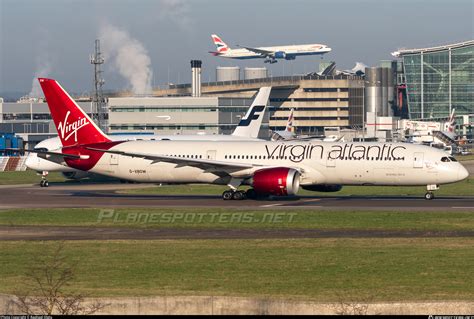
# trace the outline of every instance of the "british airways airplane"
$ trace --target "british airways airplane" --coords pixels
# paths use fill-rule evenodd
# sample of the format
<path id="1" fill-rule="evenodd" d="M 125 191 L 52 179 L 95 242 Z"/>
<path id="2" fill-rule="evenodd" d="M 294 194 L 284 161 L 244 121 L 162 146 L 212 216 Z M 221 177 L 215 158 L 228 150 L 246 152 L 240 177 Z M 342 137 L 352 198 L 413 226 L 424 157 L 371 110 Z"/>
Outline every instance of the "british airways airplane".
<path id="1" fill-rule="evenodd" d="M 213 34 L 211 36 L 217 48 L 217 51 L 208 52 L 216 56 L 234 59 L 246 59 L 265 58 L 264 62 L 272 64 L 277 62 L 277 59 L 294 60 L 297 56 L 316 55 L 321 55 L 329 52 L 332 50 L 327 45 L 319 44 L 290 45 L 284 46 L 260 47 L 255 48 L 242 46 L 240 49 L 232 49 L 224 42 L 223 42 L 219 36 Z"/>
<path id="2" fill-rule="evenodd" d="M 53 79 L 39 78 L 40 84 L 46 98 L 63 147 L 56 151 L 35 151 L 40 157 L 81 170 L 126 180 L 156 183 L 202 183 L 228 185 L 229 189 L 222 193 L 223 200 L 241 200 L 247 197 L 262 196 L 284 196 L 295 195 L 300 187 L 314 191 L 337 191 L 344 185 L 366 185 L 427 186 L 426 199 L 434 199 L 433 191 L 443 184 L 453 183 L 467 178 L 469 174 L 463 166 L 443 151 L 426 146 L 402 143 L 364 143 L 360 142 L 344 143 L 334 143 L 315 141 L 281 141 L 273 142 L 260 140 L 246 141 L 114 141 L 104 134 L 59 84 Z M 242 184 L 253 187 L 245 192 L 238 189 Z"/>

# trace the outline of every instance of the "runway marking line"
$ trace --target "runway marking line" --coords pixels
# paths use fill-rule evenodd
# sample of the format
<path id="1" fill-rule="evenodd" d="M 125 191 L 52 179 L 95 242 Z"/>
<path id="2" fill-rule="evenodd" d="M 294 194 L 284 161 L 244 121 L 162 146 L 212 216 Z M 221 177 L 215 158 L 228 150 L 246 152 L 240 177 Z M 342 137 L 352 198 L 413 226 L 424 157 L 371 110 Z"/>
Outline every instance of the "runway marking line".
<path id="1" fill-rule="evenodd" d="M 414 200 L 425 199 L 421 197 L 408 197 L 406 198 L 368 198 L 368 200 L 375 201 L 386 201 L 390 200 L 401 201 L 410 200 Z"/>
<path id="2" fill-rule="evenodd" d="M 259 207 L 269 207 L 280 206 L 284 204 L 282 203 L 277 203 L 275 204 L 262 205 Z"/>
<path id="3" fill-rule="evenodd" d="M 474 207 L 452 207 L 450 208 L 459 209 L 474 209 Z"/>

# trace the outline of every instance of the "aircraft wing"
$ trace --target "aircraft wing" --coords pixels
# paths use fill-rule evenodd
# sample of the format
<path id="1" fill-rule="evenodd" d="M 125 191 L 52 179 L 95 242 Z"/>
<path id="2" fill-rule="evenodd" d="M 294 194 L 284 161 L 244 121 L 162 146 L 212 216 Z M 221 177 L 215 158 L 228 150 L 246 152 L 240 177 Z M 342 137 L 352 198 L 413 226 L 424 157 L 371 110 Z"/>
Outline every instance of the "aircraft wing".
<path id="1" fill-rule="evenodd" d="M 21 149 L 7 149 L 5 150 L 11 151 L 22 152 L 33 153 L 37 153 L 40 158 L 59 164 L 66 166 L 67 166 L 64 160 L 65 158 L 74 159 L 87 159 L 90 157 L 87 155 L 79 155 L 69 154 L 57 152 L 47 151 L 41 150 L 37 150 L 31 149 L 33 150 Z"/>
<path id="2" fill-rule="evenodd" d="M 179 166 L 190 166 L 208 170 L 208 171 L 219 172 L 224 172 L 228 174 L 239 170 L 248 169 L 256 167 L 263 167 L 263 165 L 250 164 L 246 163 L 233 163 L 221 161 L 212 160 L 208 159 L 202 159 L 184 158 L 161 155 L 148 154 L 144 153 L 139 153 L 119 151 L 100 149 L 98 148 L 86 147 L 86 149 L 102 152 L 132 157 L 137 157 L 146 159 L 151 160 L 155 163 L 158 162 L 164 162 L 177 164 Z"/>
<path id="3" fill-rule="evenodd" d="M 48 159 L 47 156 L 51 156 L 64 158 L 79 159 L 85 159 L 89 156 L 85 157 L 80 155 L 76 155 L 63 153 L 48 151 L 38 150 L 16 149 L 8 148 L 7 151 L 23 152 L 36 153 L 44 156 L 39 156 L 42 158 Z"/>
<path id="4" fill-rule="evenodd" d="M 241 47 L 253 52 L 259 54 L 263 56 L 272 56 L 276 53 L 273 51 L 263 50 L 261 49 L 249 47 L 241 46 Z"/>

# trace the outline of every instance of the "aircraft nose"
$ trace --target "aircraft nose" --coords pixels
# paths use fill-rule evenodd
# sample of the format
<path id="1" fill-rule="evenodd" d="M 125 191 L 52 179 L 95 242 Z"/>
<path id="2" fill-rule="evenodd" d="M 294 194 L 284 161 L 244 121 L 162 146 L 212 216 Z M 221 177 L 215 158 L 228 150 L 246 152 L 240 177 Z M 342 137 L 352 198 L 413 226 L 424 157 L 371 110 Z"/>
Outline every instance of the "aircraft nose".
<path id="1" fill-rule="evenodd" d="M 36 170 L 36 165 L 35 165 L 37 161 L 36 160 L 37 158 L 34 153 L 30 153 L 27 157 L 25 161 L 25 165 L 29 168 L 34 170 L 35 168 Z"/>
<path id="2" fill-rule="evenodd" d="M 464 166 L 460 165 L 459 169 L 458 170 L 458 178 L 459 180 L 463 180 L 465 179 L 469 176 L 469 172 L 467 170 Z"/>

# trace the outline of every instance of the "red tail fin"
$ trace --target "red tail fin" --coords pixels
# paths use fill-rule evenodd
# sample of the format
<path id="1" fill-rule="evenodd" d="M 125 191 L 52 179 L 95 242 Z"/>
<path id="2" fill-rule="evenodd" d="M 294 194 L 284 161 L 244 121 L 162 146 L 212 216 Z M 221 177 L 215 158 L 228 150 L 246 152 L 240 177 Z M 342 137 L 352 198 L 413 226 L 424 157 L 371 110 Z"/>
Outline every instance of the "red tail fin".
<path id="1" fill-rule="evenodd" d="M 108 142 L 109 138 L 105 135 L 60 85 L 58 82 L 52 79 L 38 78 L 48 104 L 50 111 L 61 141 L 64 147 L 77 145 L 97 143 Z"/>

